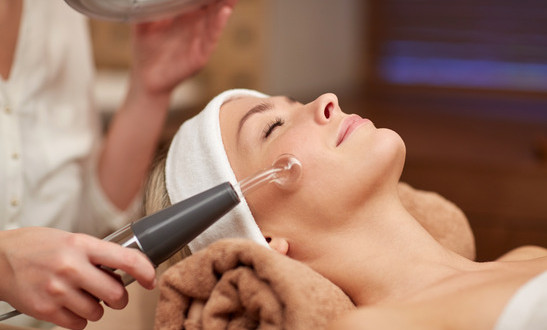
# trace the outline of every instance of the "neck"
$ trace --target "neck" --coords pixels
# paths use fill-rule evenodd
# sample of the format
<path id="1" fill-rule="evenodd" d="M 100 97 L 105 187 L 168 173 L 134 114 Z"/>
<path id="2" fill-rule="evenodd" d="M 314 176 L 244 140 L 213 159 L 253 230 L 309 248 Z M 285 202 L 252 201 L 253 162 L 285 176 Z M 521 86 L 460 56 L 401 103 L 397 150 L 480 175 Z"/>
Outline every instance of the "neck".
<path id="1" fill-rule="evenodd" d="M 443 247 L 406 211 L 399 200 L 395 199 L 381 201 L 379 207 L 370 204 L 355 216 L 335 235 L 327 232 L 322 239 L 326 248 L 308 263 L 344 290 L 357 305 L 362 305 L 406 299 L 412 299 L 413 295 L 443 280 L 475 267 L 475 263 Z M 348 258 L 340 258 L 341 255 Z"/>

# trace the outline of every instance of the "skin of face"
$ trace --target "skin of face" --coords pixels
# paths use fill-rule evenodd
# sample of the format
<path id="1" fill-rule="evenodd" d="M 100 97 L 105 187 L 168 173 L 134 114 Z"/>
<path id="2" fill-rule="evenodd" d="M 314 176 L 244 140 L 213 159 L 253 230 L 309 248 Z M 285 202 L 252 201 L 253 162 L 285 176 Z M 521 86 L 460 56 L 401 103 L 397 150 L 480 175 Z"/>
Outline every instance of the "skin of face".
<path id="1" fill-rule="evenodd" d="M 397 183 L 400 177 L 405 157 L 405 146 L 399 135 L 392 130 L 376 128 L 370 120 L 343 113 L 339 105 L 336 95 L 327 92 L 306 105 L 281 96 L 267 98 L 243 97 L 224 102 L 220 112 L 220 122 L 223 144 L 238 181 L 270 166 L 280 154 L 289 153 L 294 155 L 303 163 L 302 175 L 296 188 L 288 191 L 271 184 L 257 190 L 245 197 L 262 232 L 267 239 L 282 237 L 290 247 L 283 252 L 296 259 L 305 261 L 320 250 L 311 248 L 338 231 L 348 229 L 359 213 L 371 216 L 379 215 L 386 198 L 397 196 Z M 348 126 L 352 129 L 351 134 L 344 134 Z M 357 124 L 350 125 L 354 119 Z"/>

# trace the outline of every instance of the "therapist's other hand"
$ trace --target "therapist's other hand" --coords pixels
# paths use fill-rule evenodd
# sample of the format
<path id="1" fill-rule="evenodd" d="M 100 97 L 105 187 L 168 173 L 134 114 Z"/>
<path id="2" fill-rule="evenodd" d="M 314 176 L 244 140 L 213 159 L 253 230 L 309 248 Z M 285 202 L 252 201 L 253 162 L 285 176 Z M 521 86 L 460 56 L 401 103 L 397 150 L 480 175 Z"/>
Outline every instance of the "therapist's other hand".
<path id="1" fill-rule="evenodd" d="M 181 82 L 199 71 L 207 62 L 216 45 L 237 1 L 238 0 L 222 0 L 213 2 L 195 11 L 159 21 L 142 23 L 132 26 L 133 46 L 133 58 L 132 83 L 142 86 L 148 93 L 168 95 Z"/>
<path id="2" fill-rule="evenodd" d="M 122 309 L 127 305 L 128 299 L 127 291 L 121 283 L 103 270 L 99 269 L 98 264 L 123 270 L 130 274 L 145 288 L 152 289 L 155 284 L 155 271 L 153 266 L 144 254 L 136 250 L 122 247 L 114 243 L 101 240 L 87 235 L 70 233 L 56 229 L 32 227 L 0 232 L 0 299 L 8 302 L 20 311 L 36 318 L 54 323 L 63 327 L 74 329 L 83 329 L 87 324 L 87 320 L 96 321 L 102 317 L 104 310 L 97 298 L 103 301 L 111 308 Z"/>

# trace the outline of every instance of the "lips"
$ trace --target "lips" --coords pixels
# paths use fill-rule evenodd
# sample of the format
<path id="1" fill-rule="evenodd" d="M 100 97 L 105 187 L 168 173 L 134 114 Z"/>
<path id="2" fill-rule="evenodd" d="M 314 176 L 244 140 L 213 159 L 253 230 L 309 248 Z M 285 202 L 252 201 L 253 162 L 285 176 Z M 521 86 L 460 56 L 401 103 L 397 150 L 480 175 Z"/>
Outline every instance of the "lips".
<path id="1" fill-rule="evenodd" d="M 358 114 L 352 114 L 343 120 L 339 131 L 336 145 L 337 147 L 342 143 L 359 127 L 368 121 L 368 119 L 361 118 Z"/>

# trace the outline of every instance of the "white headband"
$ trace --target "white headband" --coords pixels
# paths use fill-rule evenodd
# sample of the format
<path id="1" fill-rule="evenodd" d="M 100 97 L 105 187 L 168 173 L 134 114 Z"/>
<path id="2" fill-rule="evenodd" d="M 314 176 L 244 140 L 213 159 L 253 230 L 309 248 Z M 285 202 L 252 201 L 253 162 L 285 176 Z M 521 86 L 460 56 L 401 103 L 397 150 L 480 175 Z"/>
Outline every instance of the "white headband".
<path id="1" fill-rule="evenodd" d="M 227 101 L 236 97 L 247 96 L 265 98 L 269 96 L 256 91 L 243 89 L 235 89 L 223 92 L 210 101 L 202 112 L 182 124 L 172 141 L 167 156 L 165 170 L 166 187 L 171 203 L 173 204 L 227 181 L 236 184 L 236 178 L 227 157 L 221 135 L 219 113 L 221 106 Z M 254 219 L 244 198 L 238 205 L 196 238 L 189 243 L 190 250 L 194 253 L 206 247 L 210 244 L 220 239 L 234 237 L 247 238 L 266 246 L 268 245 Z"/>

